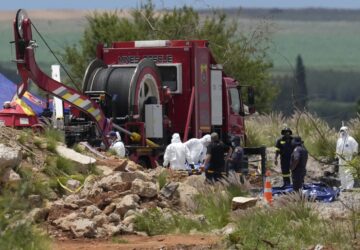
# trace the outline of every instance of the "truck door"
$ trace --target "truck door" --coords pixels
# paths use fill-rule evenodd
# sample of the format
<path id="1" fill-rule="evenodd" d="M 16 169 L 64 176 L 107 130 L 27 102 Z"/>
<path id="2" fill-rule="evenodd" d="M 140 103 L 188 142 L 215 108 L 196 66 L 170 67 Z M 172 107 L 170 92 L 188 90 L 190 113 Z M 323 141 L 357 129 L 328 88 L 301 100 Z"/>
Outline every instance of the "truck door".
<path id="1" fill-rule="evenodd" d="M 227 92 L 228 98 L 227 97 L 228 103 L 228 131 L 229 135 L 236 135 L 242 137 L 245 135 L 244 126 L 243 118 L 242 114 L 244 114 L 243 105 L 241 98 L 241 94 L 238 88 L 234 86 L 235 87 L 230 87 Z"/>

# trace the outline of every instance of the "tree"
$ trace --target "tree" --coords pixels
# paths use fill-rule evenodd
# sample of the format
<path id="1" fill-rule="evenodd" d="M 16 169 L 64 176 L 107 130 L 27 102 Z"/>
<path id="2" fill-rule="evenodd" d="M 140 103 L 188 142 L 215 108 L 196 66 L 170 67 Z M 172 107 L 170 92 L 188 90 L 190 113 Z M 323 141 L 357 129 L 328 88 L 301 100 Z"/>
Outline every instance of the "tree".
<path id="1" fill-rule="evenodd" d="M 210 47 L 217 62 L 223 64 L 225 72 L 235 78 L 241 83 L 255 86 L 258 111 L 271 111 L 271 104 L 277 92 L 275 85 L 271 84 L 269 70 L 272 65 L 267 59 L 267 53 L 266 40 L 268 39 L 266 29 L 258 28 L 248 37 L 238 31 L 238 22 L 229 20 L 225 14 L 216 12 L 204 17 L 200 15 L 191 8 L 185 6 L 179 9 L 175 8 L 171 11 L 155 12 L 153 3 L 149 0 L 147 3 L 132 11 L 130 17 L 119 16 L 118 11 L 101 13 L 95 12 L 87 17 L 88 25 L 85 30 L 79 46 L 66 47 L 63 56 L 64 60 L 68 65 L 75 79 L 80 83 L 87 64 L 95 57 L 96 45 L 100 42 L 107 44 L 116 41 L 160 39 L 205 39 L 209 41 Z"/>
<path id="2" fill-rule="evenodd" d="M 293 103 L 292 98 L 293 97 L 289 94 L 293 92 L 292 91 L 294 79 L 293 75 L 291 75 L 285 74 L 287 75 L 279 76 L 275 76 L 273 80 L 274 84 L 278 84 L 279 88 L 279 92 L 273 103 L 273 109 L 277 111 L 279 111 L 286 116 L 291 116 L 294 112 L 294 108 L 292 104 Z"/>
<path id="3" fill-rule="evenodd" d="M 294 90 L 293 94 L 294 94 L 295 107 L 301 110 L 302 110 L 306 109 L 307 105 L 307 93 L 306 78 L 305 69 L 301 55 L 298 55 L 297 58 L 296 68 L 295 75 L 295 79 Z"/>

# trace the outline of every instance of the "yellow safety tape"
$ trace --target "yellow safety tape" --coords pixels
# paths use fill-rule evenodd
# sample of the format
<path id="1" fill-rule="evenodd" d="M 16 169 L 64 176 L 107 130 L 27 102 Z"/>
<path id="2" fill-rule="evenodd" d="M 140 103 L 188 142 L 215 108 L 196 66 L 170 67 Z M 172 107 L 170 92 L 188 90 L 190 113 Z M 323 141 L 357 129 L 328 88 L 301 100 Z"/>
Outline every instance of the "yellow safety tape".
<path id="1" fill-rule="evenodd" d="M 62 188 L 71 193 L 76 193 L 80 191 L 82 189 L 83 185 L 82 185 L 78 188 L 76 190 L 72 190 L 61 183 L 61 182 L 57 177 L 57 181 Z"/>
<path id="2" fill-rule="evenodd" d="M 90 108 L 86 110 L 90 113 L 91 113 L 96 110 L 94 109 L 96 108 L 90 107 Z"/>
<path id="3" fill-rule="evenodd" d="M 74 104 L 78 106 L 85 100 L 83 100 L 80 98 L 73 102 Z"/>
<path id="4" fill-rule="evenodd" d="M 71 97 L 73 96 L 69 93 L 67 93 L 62 96 L 62 97 L 67 100 Z"/>
<path id="5" fill-rule="evenodd" d="M 72 190 L 64 185 L 64 183 L 63 185 L 59 179 L 58 177 L 57 180 L 57 181 L 62 188 L 70 192 L 71 193 L 76 193 L 78 192 L 83 188 L 84 184 L 83 184 L 78 188 L 76 190 Z M 89 176 L 85 178 L 84 183 L 88 180 L 90 180 L 94 178 L 96 176 L 92 175 L 89 175 Z"/>

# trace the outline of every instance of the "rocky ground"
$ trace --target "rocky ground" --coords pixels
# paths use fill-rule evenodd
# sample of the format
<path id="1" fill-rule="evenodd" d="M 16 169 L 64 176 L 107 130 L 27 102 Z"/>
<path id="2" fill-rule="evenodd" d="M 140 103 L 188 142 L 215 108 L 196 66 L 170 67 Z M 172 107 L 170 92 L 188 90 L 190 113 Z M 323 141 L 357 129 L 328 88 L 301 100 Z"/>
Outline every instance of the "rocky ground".
<path id="1" fill-rule="evenodd" d="M 113 249 L 130 249 L 141 249 L 145 247 L 149 249 L 216 249 L 216 245 L 224 234 L 228 234 L 228 229 L 221 230 L 205 236 L 201 235 L 181 236 L 182 235 L 149 237 L 143 232 L 138 232 L 134 227 L 135 213 L 142 213 L 150 208 L 156 208 L 164 214 L 169 214 L 175 211 L 195 220 L 202 220 L 201 216 L 193 215 L 190 208 L 194 205 L 192 197 L 198 193 L 197 187 L 204 182 L 204 176 L 189 176 L 182 172 L 167 172 L 167 184 L 160 189 L 157 177 L 166 169 L 160 167 L 155 169 L 145 169 L 131 161 L 124 159 L 118 159 L 112 156 L 101 157 L 86 150 L 82 155 L 59 144 L 56 149 L 58 154 L 76 161 L 82 168 L 88 164 L 95 164 L 102 174 L 88 176 L 82 185 L 79 181 L 70 179 L 64 185 L 64 195 L 54 194 L 51 199 L 45 199 L 37 194 L 28 198 L 33 208 L 27 218 L 40 224 L 55 240 L 55 249 Z M 40 172 L 44 166 L 46 157 L 46 145 L 42 145 L 40 138 L 36 146 L 25 143 L 19 131 L 0 127 L 0 164 L 2 185 L 12 183 L 21 182 L 21 178 L 17 171 L 21 168 L 29 168 L 35 173 Z M 360 204 L 360 192 L 355 190 L 351 192 L 342 192 L 336 201 L 331 203 L 313 202 L 314 206 L 324 218 L 342 218 L 348 215 L 352 209 Z M 326 171 L 332 171 L 332 166 L 322 165 L 310 157 L 306 182 L 319 181 Z M 254 189 L 253 196 L 262 199 L 257 190 L 261 188 L 261 178 L 258 174 L 258 165 L 251 165 L 251 184 Z M 275 186 L 282 186 L 279 166 L 272 169 L 271 183 Z M 110 243 L 109 239 L 120 236 L 128 243 L 123 245 Z M 268 164 L 272 164 L 274 154 L 273 149 L 268 149 Z M 37 140 L 35 137 L 31 140 L 33 144 Z"/>

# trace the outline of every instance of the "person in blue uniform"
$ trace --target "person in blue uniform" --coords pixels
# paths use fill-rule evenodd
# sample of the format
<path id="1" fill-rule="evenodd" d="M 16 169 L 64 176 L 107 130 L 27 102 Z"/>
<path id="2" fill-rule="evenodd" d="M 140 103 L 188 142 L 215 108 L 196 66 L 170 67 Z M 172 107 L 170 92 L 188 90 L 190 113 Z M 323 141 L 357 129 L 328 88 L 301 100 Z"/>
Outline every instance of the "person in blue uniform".
<path id="1" fill-rule="evenodd" d="M 294 149 L 291 155 L 290 166 L 292 177 L 293 186 L 293 190 L 296 192 L 303 188 L 304 180 L 306 173 L 306 166 L 308 158 L 308 152 L 303 144 L 301 137 L 297 136 L 292 139 L 292 144 L 294 147 Z"/>
<path id="2" fill-rule="evenodd" d="M 281 137 L 277 139 L 275 147 L 276 147 L 275 158 L 275 164 L 277 167 L 278 163 L 278 158 L 280 155 L 280 160 L 281 168 L 283 179 L 283 186 L 287 186 L 291 184 L 290 179 L 290 163 L 291 155 L 293 151 L 294 147 L 291 142 L 292 142 L 292 132 L 290 128 L 287 127 L 281 130 Z"/>

